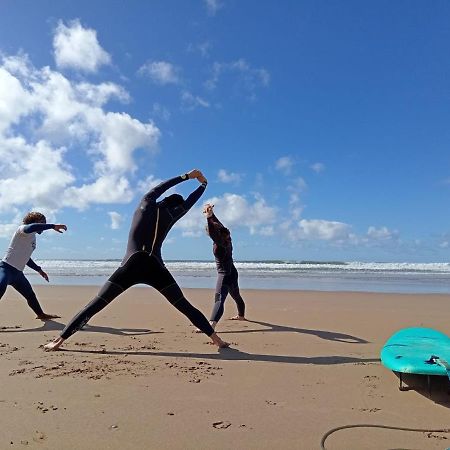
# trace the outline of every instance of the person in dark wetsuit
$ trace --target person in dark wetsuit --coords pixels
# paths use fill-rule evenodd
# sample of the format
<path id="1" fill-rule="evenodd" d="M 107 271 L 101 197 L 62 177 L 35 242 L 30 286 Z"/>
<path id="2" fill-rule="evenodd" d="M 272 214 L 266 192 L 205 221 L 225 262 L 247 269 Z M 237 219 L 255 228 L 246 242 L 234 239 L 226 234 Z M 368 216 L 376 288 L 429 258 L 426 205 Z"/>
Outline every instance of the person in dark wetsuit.
<path id="1" fill-rule="evenodd" d="M 169 231 L 178 220 L 185 215 L 200 197 L 206 189 L 207 180 L 199 170 L 193 170 L 187 174 L 175 177 L 163 182 L 145 194 L 135 212 L 132 221 L 129 233 L 127 249 L 120 266 L 103 286 L 95 298 L 69 322 L 58 338 L 44 346 L 45 351 L 56 350 L 68 338 L 83 327 L 92 317 L 108 305 L 119 295 L 132 286 L 141 283 L 149 285 L 157 289 L 176 308 L 181 312 L 199 329 L 211 338 L 212 342 L 219 347 L 228 347 L 229 344 L 221 340 L 202 313 L 188 302 L 175 280 L 163 263 L 161 252 L 161 247 Z M 157 199 L 166 191 L 172 187 L 186 180 L 195 178 L 202 184 L 185 199 L 179 194 L 172 194 L 158 202 Z"/>
<path id="2" fill-rule="evenodd" d="M 232 250 L 233 252 L 231 236 L 229 229 L 225 227 L 215 215 L 213 211 L 213 205 L 206 204 L 204 208 L 203 212 L 207 219 L 207 232 L 213 241 L 213 252 L 215 259 L 218 275 L 216 287 L 214 304 L 210 320 L 210 325 L 214 328 L 223 315 L 224 309 L 224 303 L 228 293 L 236 303 L 238 315 L 231 318 L 233 320 L 245 320 L 245 304 L 240 293 L 238 281 L 238 273 L 233 261 Z"/>
<path id="3" fill-rule="evenodd" d="M 31 285 L 23 273 L 25 266 L 27 266 L 39 273 L 48 283 L 49 280 L 48 275 L 31 259 L 31 255 L 36 247 L 36 233 L 39 234 L 46 230 L 52 229 L 60 233 L 68 229 L 64 224 L 46 224 L 46 218 L 42 213 L 33 211 L 28 213 L 23 219 L 23 224 L 19 226 L 12 238 L 9 246 L 4 257 L 0 262 L 0 300 L 9 285 L 15 288 L 20 294 L 24 296 L 28 304 L 37 316 L 36 318 L 44 321 L 56 318 L 60 316 L 44 313 L 33 290 Z"/>

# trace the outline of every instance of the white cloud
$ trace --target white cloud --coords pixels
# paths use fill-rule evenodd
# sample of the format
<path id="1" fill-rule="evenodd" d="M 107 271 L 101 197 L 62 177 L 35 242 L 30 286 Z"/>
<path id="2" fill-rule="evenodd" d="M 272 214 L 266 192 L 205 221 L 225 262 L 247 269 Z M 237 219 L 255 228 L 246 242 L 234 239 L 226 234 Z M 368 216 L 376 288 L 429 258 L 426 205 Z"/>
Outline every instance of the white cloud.
<path id="1" fill-rule="evenodd" d="M 340 222 L 323 220 L 313 219 L 310 220 L 302 219 L 298 223 L 296 228 L 290 230 L 290 237 L 295 240 L 313 240 L 336 241 L 343 241 L 348 240 L 351 236 L 351 232 L 350 234 L 351 227 L 347 224 Z"/>
<path id="2" fill-rule="evenodd" d="M 209 102 L 202 98 L 198 96 L 194 96 L 191 92 L 185 91 L 181 93 L 182 109 L 190 111 L 197 108 L 198 107 L 208 108 L 210 106 Z"/>
<path id="3" fill-rule="evenodd" d="M 110 217 L 111 221 L 111 229 L 115 230 L 120 228 L 121 225 L 123 221 L 123 217 L 118 213 L 114 211 L 111 211 L 107 213 Z"/>
<path id="4" fill-rule="evenodd" d="M 398 235 L 398 231 L 392 231 L 390 230 L 386 227 L 377 228 L 371 225 L 368 229 L 367 233 L 367 237 L 372 240 L 383 241 L 395 239 L 397 239 Z"/>
<path id="5" fill-rule="evenodd" d="M 288 175 L 291 173 L 294 163 L 293 159 L 289 156 L 283 156 L 276 161 L 275 166 L 276 169 L 286 175 Z"/>
<path id="6" fill-rule="evenodd" d="M 213 16 L 224 6 L 222 1 L 218 0 L 204 0 L 205 2 L 208 13 L 208 14 Z"/>
<path id="7" fill-rule="evenodd" d="M 448 241 L 444 241 L 440 243 L 439 246 L 441 248 L 446 249 L 450 247 L 450 243 Z"/>
<path id="8" fill-rule="evenodd" d="M 152 80 L 156 83 L 161 85 L 172 84 L 177 84 L 181 81 L 178 74 L 179 70 L 174 65 L 168 62 L 164 61 L 149 61 L 140 68 L 138 72 L 139 74 L 148 76 Z"/>
<path id="9" fill-rule="evenodd" d="M 322 163 L 319 162 L 312 164 L 310 167 L 314 172 L 319 173 L 323 172 L 325 169 L 325 165 Z"/>
<path id="10" fill-rule="evenodd" d="M 224 169 L 220 169 L 218 173 L 218 178 L 220 182 L 225 183 L 232 183 L 237 184 L 241 182 L 242 176 L 241 174 L 232 172 L 228 172 Z"/>
<path id="11" fill-rule="evenodd" d="M 85 208 L 92 204 L 101 203 L 128 202 L 133 196 L 134 190 L 128 177 L 136 170 L 135 153 L 139 149 L 152 153 L 158 150 L 159 130 L 152 122 L 144 123 L 123 112 L 108 112 L 105 106 L 111 97 L 123 102 L 129 101 L 129 95 L 122 87 L 112 83 L 91 84 L 73 81 L 47 67 L 35 69 L 25 55 L 2 58 L 0 66 L 0 156 L 2 163 L 0 167 L 0 211 L 5 211 L 12 207 L 32 205 L 53 210 L 66 206 Z M 83 154 L 85 164 L 82 184 L 77 178 L 75 169 L 67 163 L 73 153 Z"/>
<path id="12" fill-rule="evenodd" d="M 111 57 L 100 45 L 97 39 L 97 34 L 95 30 L 83 27 L 78 19 L 69 23 L 67 27 L 61 20 L 57 26 L 53 41 L 55 59 L 57 67 L 67 67 L 89 72 L 96 72 L 100 66 L 111 63 Z"/>
<path id="13" fill-rule="evenodd" d="M 236 194 L 227 193 L 222 197 L 215 197 L 205 200 L 205 203 L 211 203 L 215 205 L 214 209 L 217 216 L 229 229 L 241 227 L 247 228 L 251 234 L 260 234 L 267 235 L 270 229 L 268 228 L 275 223 L 277 212 L 277 208 L 269 206 L 263 197 L 256 195 L 252 203 L 246 197 Z M 205 223 L 201 212 L 203 207 L 197 207 L 190 211 L 176 226 L 185 232 L 204 233 Z"/>
<path id="14" fill-rule="evenodd" d="M 253 68 L 246 60 L 241 58 L 241 59 L 227 63 L 215 62 L 212 67 L 212 74 L 205 84 L 206 88 L 213 91 L 217 86 L 220 80 L 224 75 L 229 74 L 236 75 L 239 83 L 245 91 L 250 93 L 250 98 L 254 98 L 254 93 L 258 87 L 267 87 L 270 82 L 270 74 L 265 68 Z"/>
<path id="15" fill-rule="evenodd" d="M 98 177 L 93 183 L 85 184 L 79 187 L 71 186 L 65 190 L 59 203 L 62 208 L 63 206 L 76 208 L 81 210 L 85 209 L 92 203 L 100 204 L 119 203 L 127 203 L 132 200 L 134 193 L 126 177 L 112 174 Z"/>
<path id="16" fill-rule="evenodd" d="M 2 162 L 0 169 L 0 212 L 7 212 L 12 206 L 27 204 L 32 204 L 40 208 L 46 207 L 51 208 L 57 208 L 60 201 L 60 194 L 75 180 L 70 168 L 64 161 L 65 150 L 61 148 L 53 148 L 46 140 L 41 140 L 34 144 L 27 143 L 22 137 L 6 138 L 0 135 L 0 154 Z"/>
<path id="17" fill-rule="evenodd" d="M 260 228 L 259 233 L 262 236 L 272 236 L 275 234 L 275 230 L 273 226 L 266 226 Z"/>

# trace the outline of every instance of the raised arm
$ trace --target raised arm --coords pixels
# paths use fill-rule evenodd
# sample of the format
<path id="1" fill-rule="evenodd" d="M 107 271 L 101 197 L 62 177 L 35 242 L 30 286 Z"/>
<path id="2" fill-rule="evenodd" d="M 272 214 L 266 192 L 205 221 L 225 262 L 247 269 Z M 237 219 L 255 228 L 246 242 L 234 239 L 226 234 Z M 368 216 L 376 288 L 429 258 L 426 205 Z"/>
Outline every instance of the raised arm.
<path id="1" fill-rule="evenodd" d="M 188 196 L 184 202 L 184 208 L 186 212 L 197 202 L 206 189 L 207 183 L 206 178 L 205 181 L 201 183 L 201 185 Z"/>
<path id="2" fill-rule="evenodd" d="M 178 176 L 165 181 L 161 183 L 152 189 L 144 195 L 144 199 L 148 201 L 155 201 L 165 192 L 174 186 L 188 179 L 188 174 L 183 174 L 185 175 Z"/>
<path id="3" fill-rule="evenodd" d="M 200 171 L 195 169 L 187 173 L 180 176 L 175 177 L 165 181 L 161 183 L 152 189 L 143 196 L 146 201 L 155 201 L 165 192 L 174 186 L 180 183 L 189 179 L 196 178 L 202 175 Z"/>
<path id="4" fill-rule="evenodd" d="M 226 228 L 215 215 L 212 210 L 212 206 L 209 205 L 209 209 L 207 206 L 205 214 L 207 218 L 207 227 L 208 233 L 212 240 L 217 244 L 222 246 L 226 244 L 226 239 L 222 231 Z"/>

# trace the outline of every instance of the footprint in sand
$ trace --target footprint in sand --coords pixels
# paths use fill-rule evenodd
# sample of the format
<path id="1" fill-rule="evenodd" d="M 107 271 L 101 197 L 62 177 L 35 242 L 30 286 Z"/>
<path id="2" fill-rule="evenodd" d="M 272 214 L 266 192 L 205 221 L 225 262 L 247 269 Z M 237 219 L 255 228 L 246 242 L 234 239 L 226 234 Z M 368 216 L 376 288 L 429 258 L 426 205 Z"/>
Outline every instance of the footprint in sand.
<path id="1" fill-rule="evenodd" d="M 226 429 L 231 426 L 231 423 L 227 421 L 215 421 L 217 422 L 213 422 L 213 427 L 217 429 Z"/>
<path id="2" fill-rule="evenodd" d="M 33 441 L 38 442 L 42 442 L 46 440 L 47 438 L 46 434 L 42 432 L 36 430 L 36 431 L 33 437 Z"/>

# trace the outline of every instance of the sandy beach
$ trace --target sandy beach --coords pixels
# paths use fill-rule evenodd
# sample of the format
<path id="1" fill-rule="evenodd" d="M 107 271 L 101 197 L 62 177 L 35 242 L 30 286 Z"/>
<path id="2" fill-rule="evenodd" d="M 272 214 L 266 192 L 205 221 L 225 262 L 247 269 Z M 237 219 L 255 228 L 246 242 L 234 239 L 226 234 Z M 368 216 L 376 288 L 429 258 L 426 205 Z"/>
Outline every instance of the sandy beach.
<path id="1" fill-rule="evenodd" d="M 36 320 L 23 299 L 10 287 L 0 303 L 0 352 L 2 360 L 0 375 L 0 449 L 26 448 L 49 449 L 319 449 L 321 437 L 329 430 L 340 425 L 367 423 L 404 427 L 437 429 L 450 427 L 450 398 L 445 377 L 434 380 L 430 399 L 424 378 L 412 377 L 409 391 L 400 392 L 398 378 L 378 361 L 380 348 L 391 334 L 401 328 L 412 326 L 431 327 L 449 334 L 450 299 L 448 295 L 347 293 L 253 290 L 243 290 L 249 322 L 222 320 L 217 329 L 220 336 L 232 344 L 230 349 L 218 350 L 154 290 L 140 287 L 129 290 L 93 319 L 88 326 L 65 343 L 63 352 L 45 353 L 40 346 L 56 337 L 67 321 L 97 293 L 97 286 L 37 286 L 36 291 L 45 311 L 60 314 L 62 318 L 44 324 Z M 326 441 L 327 449 L 447 449 L 450 445 L 450 434 L 405 432 L 382 429 L 349 429 L 332 434 Z M 186 297 L 208 316 L 214 291 L 205 289 L 185 289 Z M 235 314 L 234 301 L 227 299 L 224 319 Z"/>

